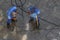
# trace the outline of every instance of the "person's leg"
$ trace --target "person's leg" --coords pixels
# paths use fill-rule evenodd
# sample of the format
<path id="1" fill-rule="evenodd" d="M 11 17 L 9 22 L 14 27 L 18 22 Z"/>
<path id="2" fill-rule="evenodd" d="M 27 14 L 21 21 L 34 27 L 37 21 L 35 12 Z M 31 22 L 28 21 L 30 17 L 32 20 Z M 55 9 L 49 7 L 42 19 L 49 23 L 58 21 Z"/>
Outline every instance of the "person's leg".
<path id="1" fill-rule="evenodd" d="M 31 23 L 32 29 L 33 30 L 37 29 L 36 28 L 36 23 L 35 25 L 36 19 L 32 17 L 30 17 L 29 23 Z"/>
<path id="2" fill-rule="evenodd" d="M 16 24 L 17 20 L 16 17 L 14 17 L 10 20 L 12 20 L 11 23 L 11 30 L 14 31 L 15 26 L 16 28 Z"/>
<path id="3" fill-rule="evenodd" d="M 31 23 L 32 23 L 34 31 L 35 29 L 39 29 L 40 25 L 40 18 L 38 16 L 37 20 L 38 19 L 37 21 L 36 18 L 32 18 L 32 16 L 29 21 Z M 38 21 L 38 26 L 37 24 Z"/>
<path id="4" fill-rule="evenodd" d="M 41 28 L 40 27 L 40 17 L 38 17 L 38 24 L 37 29 Z"/>
<path id="5" fill-rule="evenodd" d="M 11 23 L 11 19 L 8 19 L 7 22 L 7 27 L 9 30 Z"/>
<path id="6" fill-rule="evenodd" d="M 16 25 L 17 20 L 15 16 L 13 19 L 12 17 L 12 25 L 15 26 L 16 26 Z"/>
<path id="7" fill-rule="evenodd" d="M 30 24 L 33 20 L 33 18 L 31 16 L 29 22 Z"/>

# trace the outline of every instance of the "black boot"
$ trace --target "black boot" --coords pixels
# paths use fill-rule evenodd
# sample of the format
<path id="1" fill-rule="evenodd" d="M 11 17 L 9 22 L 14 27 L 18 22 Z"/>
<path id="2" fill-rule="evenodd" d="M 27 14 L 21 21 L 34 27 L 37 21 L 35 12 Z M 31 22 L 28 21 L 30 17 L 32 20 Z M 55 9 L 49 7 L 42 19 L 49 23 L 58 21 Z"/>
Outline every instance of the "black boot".
<path id="1" fill-rule="evenodd" d="M 10 24 L 7 24 L 7 28 L 9 29 L 10 28 Z"/>

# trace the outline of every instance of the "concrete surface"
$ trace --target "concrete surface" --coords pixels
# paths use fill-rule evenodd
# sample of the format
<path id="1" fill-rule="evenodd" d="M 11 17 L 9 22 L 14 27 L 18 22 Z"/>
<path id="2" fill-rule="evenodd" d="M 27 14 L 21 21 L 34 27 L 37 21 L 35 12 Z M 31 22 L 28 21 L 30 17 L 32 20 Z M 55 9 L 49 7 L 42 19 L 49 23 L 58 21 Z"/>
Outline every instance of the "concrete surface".
<path id="1" fill-rule="evenodd" d="M 6 15 L 7 17 L 6 13 L 7 9 L 11 6 L 11 2 L 10 1 L 12 0 L 0 0 L 0 9 L 3 9 L 1 10 L 5 13 L 3 13 L 5 18 L 4 21 L 5 21 L 4 24 L 5 26 L 4 27 L 0 32 L 0 40 L 60 40 L 60 0 L 39 0 L 39 3 L 36 4 L 39 9 L 41 10 L 41 14 L 39 15 L 41 18 L 40 25 L 41 23 L 40 28 L 41 29 L 38 33 L 38 31 L 29 31 L 32 30 L 28 28 L 30 28 L 28 24 L 28 20 L 29 18 L 26 13 L 23 13 L 24 17 L 24 20 L 22 16 L 18 15 L 17 20 L 18 18 L 17 26 L 15 30 L 16 31 L 10 32 L 6 27 Z M 26 0 L 28 1 L 26 3 L 24 7 L 26 7 L 29 2 L 33 3 L 31 4 L 33 5 L 38 1 L 32 0 L 28 0 L 30 1 Z M 21 13 L 21 10 L 18 9 L 20 13 Z M 27 28 L 27 26 L 28 26 L 28 27 Z"/>

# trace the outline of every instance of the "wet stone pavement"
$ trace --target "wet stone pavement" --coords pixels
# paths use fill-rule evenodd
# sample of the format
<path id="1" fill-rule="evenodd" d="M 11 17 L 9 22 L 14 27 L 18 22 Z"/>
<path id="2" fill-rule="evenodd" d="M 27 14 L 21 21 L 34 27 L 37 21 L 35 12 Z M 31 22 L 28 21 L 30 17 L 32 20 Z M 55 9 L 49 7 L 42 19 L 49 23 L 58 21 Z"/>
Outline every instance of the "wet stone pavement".
<path id="1" fill-rule="evenodd" d="M 6 22 L 7 16 L 6 18 L 7 14 L 6 16 L 7 9 L 11 6 L 11 0 L 0 0 L 0 9 L 4 12 L 2 13 L 4 16 L 4 21 L 2 27 L 0 27 L 1 31 L 0 29 L 0 40 L 60 40 L 60 0 L 39 0 L 39 4 L 38 2 L 37 7 L 41 10 L 41 14 L 39 16 L 41 17 L 40 24 L 41 24 L 40 27 L 41 30 L 39 31 L 31 31 L 32 27 L 28 25 L 28 22 L 29 18 L 26 13 L 23 13 L 24 17 L 24 20 L 22 16 L 18 15 L 17 18 L 18 20 L 16 24 L 17 25 L 15 29 L 14 28 L 14 32 L 13 30 L 12 32 L 7 29 L 6 26 Z M 27 2 L 28 4 L 29 2 L 34 5 L 37 1 L 33 0 L 28 0 L 30 1 L 27 0 L 26 5 L 24 6 L 25 8 L 27 6 Z M 18 7 L 19 12 L 22 13 L 21 10 L 20 11 Z"/>

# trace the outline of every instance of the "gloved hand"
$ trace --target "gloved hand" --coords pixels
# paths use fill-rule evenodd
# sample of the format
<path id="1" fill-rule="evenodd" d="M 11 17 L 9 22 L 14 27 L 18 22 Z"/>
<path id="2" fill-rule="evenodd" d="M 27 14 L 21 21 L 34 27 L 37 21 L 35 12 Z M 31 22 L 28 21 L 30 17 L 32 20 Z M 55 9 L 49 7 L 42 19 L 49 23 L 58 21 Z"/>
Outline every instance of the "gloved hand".
<path id="1" fill-rule="evenodd" d="M 18 22 L 17 21 L 16 17 L 15 16 L 13 19 L 12 17 L 12 21 Z"/>

